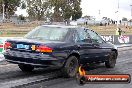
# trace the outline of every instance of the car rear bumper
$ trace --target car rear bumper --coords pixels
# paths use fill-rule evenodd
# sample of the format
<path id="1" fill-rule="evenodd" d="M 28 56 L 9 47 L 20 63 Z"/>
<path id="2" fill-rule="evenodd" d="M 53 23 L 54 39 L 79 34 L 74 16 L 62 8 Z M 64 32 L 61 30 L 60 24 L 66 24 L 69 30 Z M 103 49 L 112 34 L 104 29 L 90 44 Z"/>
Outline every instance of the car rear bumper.
<path id="1" fill-rule="evenodd" d="M 25 64 L 34 66 L 39 67 L 58 67 L 56 68 L 61 67 L 63 66 L 63 62 L 60 61 L 62 60 L 42 60 L 38 59 L 26 58 L 22 58 L 18 57 L 20 58 L 16 57 L 8 56 L 5 55 L 5 57 L 6 61 L 11 63 L 18 64 Z"/>
<path id="2" fill-rule="evenodd" d="M 7 51 L 9 52 L 5 52 L 4 55 L 5 59 L 9 62 L 17 64 L 26 64 L 39 67 L 62 67 L 64 63 L 65 59 L 64 61 L 64 58 L 58 58 L 60 57 L 56 58 L 54 57 L 49 55 L 43 54 L 39 54 L 26 52 L 12 51 Z"/>

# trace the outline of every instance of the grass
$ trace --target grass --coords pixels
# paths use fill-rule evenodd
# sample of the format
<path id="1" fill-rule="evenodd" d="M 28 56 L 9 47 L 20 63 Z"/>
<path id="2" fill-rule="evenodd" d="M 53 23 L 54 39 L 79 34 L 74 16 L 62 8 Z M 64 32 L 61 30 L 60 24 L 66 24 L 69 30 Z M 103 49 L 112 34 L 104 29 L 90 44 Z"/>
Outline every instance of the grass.
<path id="1" fill-rule="evenodd" d="M 10 24 L 3 24 L 5 25 L 0 25 L 0 37 L 22 37 L 27 33 L 36 27 L 38 25 L 31 24 L 33 25 L 25 25 L 17 26 Z M 116 25 L 102 26 L 89 26 L 83 25 L 86 27 L 92 29 L 98 33 L 98 34 L 103 35 L 115 35 L 116 27 Z M 122 30 L 126 32 L 124 33 L 122 34 L 124 35 L 132 35 L 132 27 L 127 28 L 124 26 L 119 25 Z"/>
<path id="2" fill-rule="evenodd" d="M 86 26 L 91 29 L 92 29 L 101 35 L 115 35 L 116 29 L 117 28 L 116 25 L 111 25 L 107 26 L 106 27 L 104 26 Z M 123 33 L 123 35 L 132 35 L 132 28 L 130 27 L 126 28 L 125 26 L 120 26 L 122 25 L 119 26 L 121 29 L 122 30 L 126 33 Z"/>

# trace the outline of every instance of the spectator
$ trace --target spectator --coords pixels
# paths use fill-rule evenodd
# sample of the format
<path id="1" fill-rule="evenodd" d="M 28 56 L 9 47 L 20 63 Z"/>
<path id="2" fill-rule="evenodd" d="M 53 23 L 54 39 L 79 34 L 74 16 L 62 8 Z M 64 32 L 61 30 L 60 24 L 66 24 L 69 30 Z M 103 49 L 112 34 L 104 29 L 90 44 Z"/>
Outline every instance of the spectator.
<path id="1" fill-rule="evenodd" d="M 110 25 L 109 21 L 108 24 L 109 25 Z"/>
<path id="2" fill-rule="evenodd" d="M 107 24 L 108 23 L 105 23 L 105 27 Z"/>
<path id="3" fill-rule="evenodd" d="M 86 25 L 88 25 L 87 21 L 86 20 Z"/>
<path id="4" fill-rule="evenodd" d="M 120 19 L 120 22 L 119 20 L 120 24 L 122 23 Z"/>
<path id="5" fill-rule="evenodd" d="M 113 24 L 115 24 L 115 21 L 113 21 Z"/>
<path id="6" fill-rule="evenodd" d="M 103 26 L 102 22 L 100 22 L 100 26 Z"/>
<path id="7" fill-rule="evenodd" d="M 119 29 L 118 32 L 120 36 L 122 33 L 122 32 L 121 28 L 117 28 Z"/>
<path id="8" fill-rule="evenodd" d="M 123 32 L 125 33 L 125 32 L 121 30 L 122 29 L 118 27 L 116 30 L 116 35 L 122 35 L 122 31 Z"/>

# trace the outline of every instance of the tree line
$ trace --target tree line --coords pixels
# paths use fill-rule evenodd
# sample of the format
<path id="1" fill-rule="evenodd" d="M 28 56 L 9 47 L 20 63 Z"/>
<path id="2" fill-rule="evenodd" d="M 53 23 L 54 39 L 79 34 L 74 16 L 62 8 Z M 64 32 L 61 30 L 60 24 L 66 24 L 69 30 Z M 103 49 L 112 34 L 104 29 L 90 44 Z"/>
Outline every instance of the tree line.
<path id="1" fill-rule="evenodd" d="M 59 22 L 64 21 L 71 19 L 74 20 L 79 19 L 82 15 L 82 10 L 80 6 L 81 0 L 0 0 L 0 13 L 4 12 L 3 11 L 3 3 L 4 5 L 4 10 L 5 8 L 4 14 L 5 12 L 5 18 L 7 19 L 11 18 L 9 17 L 14 14 L 18 7 L 21 7 L 22 9 L 26 9 L 28 14 L 28 17 L 33 20 L 47 20 L 47 19 L 51 21 Z"/>

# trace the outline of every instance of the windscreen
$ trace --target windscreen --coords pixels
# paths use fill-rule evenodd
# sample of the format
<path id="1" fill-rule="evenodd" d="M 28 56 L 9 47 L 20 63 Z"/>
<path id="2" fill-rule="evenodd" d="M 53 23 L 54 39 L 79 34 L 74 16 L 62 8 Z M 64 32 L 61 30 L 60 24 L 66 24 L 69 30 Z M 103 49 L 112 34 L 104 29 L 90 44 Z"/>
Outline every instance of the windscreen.
<path id="1" fill-rule="evenodd" d="M 46 27 L 40 26 L 42 27 L 38 27 L 33 30 L 26 35 L 25 34 L 25 38 L 30 39 L 32 39 L 45 40 L 50 41 L 64 41 L 65 38 L 67 33 L 68 33 L 68 29 L 64 28 L 54 27 Z"/>

